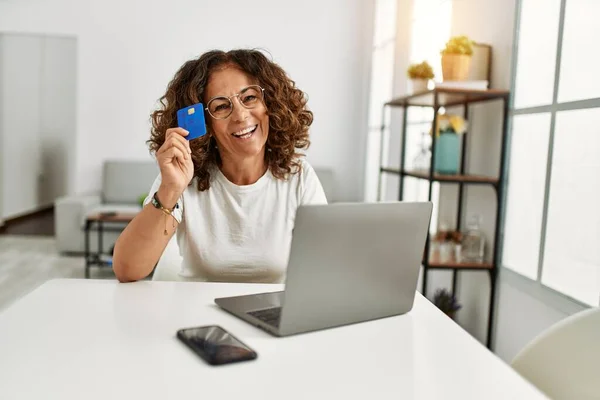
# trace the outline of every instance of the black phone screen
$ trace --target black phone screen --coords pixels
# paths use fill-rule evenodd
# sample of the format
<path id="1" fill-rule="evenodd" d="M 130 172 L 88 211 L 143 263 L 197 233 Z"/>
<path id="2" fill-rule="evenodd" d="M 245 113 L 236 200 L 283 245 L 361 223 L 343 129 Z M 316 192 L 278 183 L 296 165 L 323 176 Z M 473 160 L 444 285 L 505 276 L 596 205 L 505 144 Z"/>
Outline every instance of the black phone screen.
<path id="1" fill-rule="evenodd" d="M 207 362 L 212 365 L 218 365 L 254 359 L 257 357 L 257 353 L 250 348 L 221 327 L 215 325 L 213 326 L 208 326 L 182 329 L 177 332 L 177 337 L 192 350 Z"/>

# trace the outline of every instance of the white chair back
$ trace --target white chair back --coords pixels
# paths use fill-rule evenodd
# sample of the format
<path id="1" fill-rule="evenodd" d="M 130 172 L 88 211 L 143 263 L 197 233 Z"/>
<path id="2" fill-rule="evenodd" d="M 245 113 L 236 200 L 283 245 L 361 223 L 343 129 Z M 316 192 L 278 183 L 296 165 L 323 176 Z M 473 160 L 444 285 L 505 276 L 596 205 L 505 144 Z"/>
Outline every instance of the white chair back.
<path id="1" fill-rule="evenodd" d="M 579 400 L 600 399 L 600 308 L 593 308 L 568 317 L 549 328 L 527 345 L 513 360 L 512 367 L 525 378 L 553 399 L 575 399 Z"/>

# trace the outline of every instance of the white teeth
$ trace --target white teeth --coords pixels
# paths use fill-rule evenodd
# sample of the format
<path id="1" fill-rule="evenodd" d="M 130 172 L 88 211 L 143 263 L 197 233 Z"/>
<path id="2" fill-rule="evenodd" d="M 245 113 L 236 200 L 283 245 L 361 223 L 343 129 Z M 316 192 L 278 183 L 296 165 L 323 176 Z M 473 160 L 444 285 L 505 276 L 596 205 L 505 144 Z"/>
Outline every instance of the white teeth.
<path id="1" fill-rule="evenodd" d="M 253 131 L 257 126 L 255 125 L 256 126 L 249 127 L 241 131 L 232 134 L 235 136 L 238 137 L 242 137 L 249 133 Z M 248 134 L 247 136 L 249 136 Z"/>

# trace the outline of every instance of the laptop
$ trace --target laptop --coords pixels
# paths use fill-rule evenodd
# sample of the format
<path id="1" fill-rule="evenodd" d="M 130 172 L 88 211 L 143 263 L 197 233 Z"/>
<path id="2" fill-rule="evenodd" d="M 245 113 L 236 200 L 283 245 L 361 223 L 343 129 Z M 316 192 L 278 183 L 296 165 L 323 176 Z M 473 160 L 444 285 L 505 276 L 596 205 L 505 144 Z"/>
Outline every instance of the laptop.
<path id="1" fill-rule="evenodd" d="M 297 210 L 291 245 L 284 291 L 264 293 L 215 299 L 216 304 L 230 313 L 276 336 L 284 336 L 342 326 L 406 313 L 412 309 L 416 290 L 418 277 L 432 212 L 432 202 L 391 202 L 387 203 L 341 203 L 300 206 Z"/>

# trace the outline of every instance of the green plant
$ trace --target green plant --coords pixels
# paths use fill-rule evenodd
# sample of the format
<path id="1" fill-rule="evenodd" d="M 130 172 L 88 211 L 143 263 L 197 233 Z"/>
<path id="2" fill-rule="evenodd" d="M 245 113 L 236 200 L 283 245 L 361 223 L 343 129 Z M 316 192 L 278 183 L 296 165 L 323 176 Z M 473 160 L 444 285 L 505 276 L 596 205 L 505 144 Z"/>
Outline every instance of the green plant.
<path id="1" fill-rule="evenodd" d="M 473 45 L 475 42 L 471 40 L 466 36 L 462 35 L 453 37 L 447 42 L 445 48 L 441 52 L 441 54 L 454 54 L 473 55 Z"/>
<path id="2" fill-rule="evenodd" d="M 433 69 L 427 61 L 422 62 L 417 64 L 411 64 L 408 69 L 407 73 L 410 79 L 434 79 L 434 74 Z"/>
<path id="3" fill-rule="evenodd" d="M 140 195 L 138 198 L 138 202 L 142 208 L 145 205 L 143 204 L 145 199 L 146 199 L 147 195 L 145 193 L 144 195 Z"/>
<path id="4" fill-rule="evenodd" d="M 446 289 L 442 288 L 435 291 L 433 303 L 443 312 L 452 318 L 454 318 L 455 313 L 462 307 L 458 302 L 455 296 Z"/>

